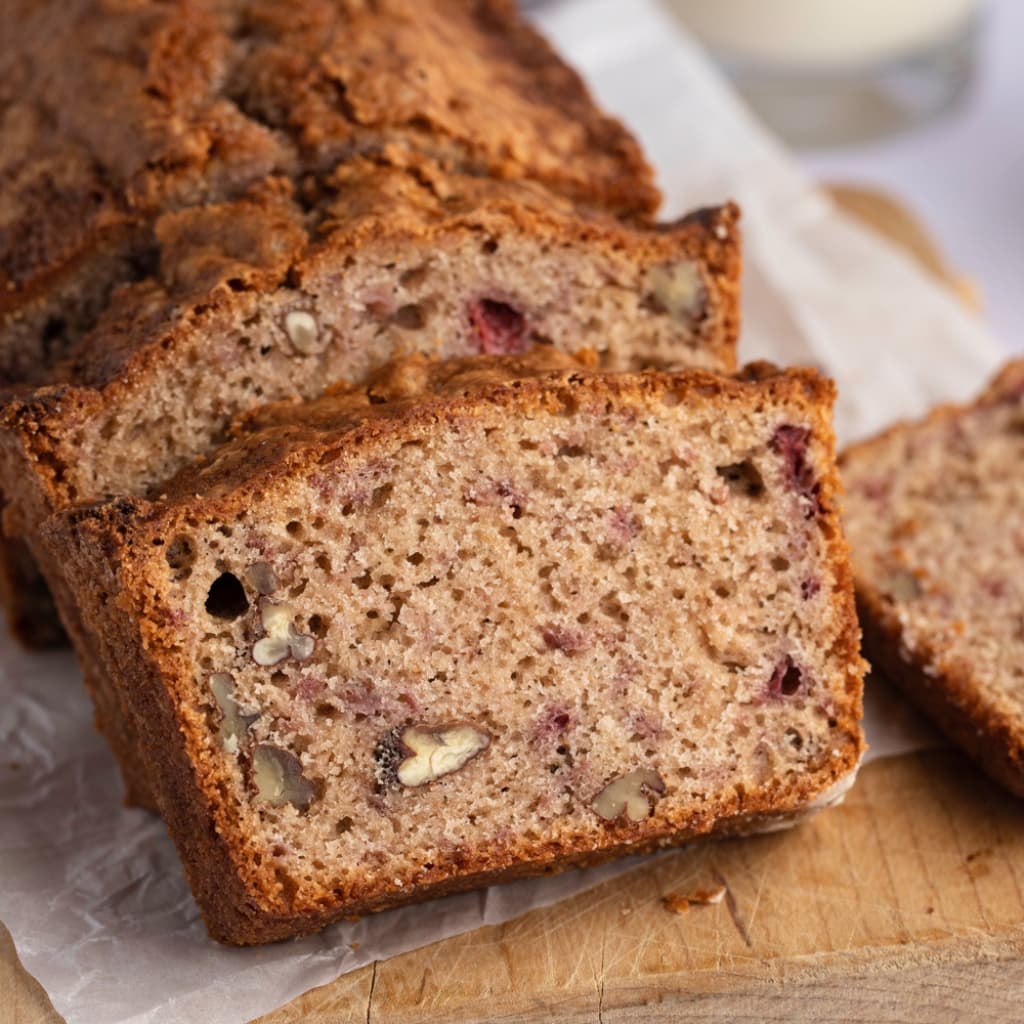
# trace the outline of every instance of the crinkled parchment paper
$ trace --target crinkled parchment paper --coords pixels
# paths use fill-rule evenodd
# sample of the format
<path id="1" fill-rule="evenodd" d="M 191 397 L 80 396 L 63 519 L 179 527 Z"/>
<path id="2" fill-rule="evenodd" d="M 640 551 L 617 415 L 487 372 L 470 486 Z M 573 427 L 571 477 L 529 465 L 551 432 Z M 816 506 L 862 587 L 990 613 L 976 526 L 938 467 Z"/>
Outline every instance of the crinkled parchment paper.
<path id="1" fill-rule="evenodd" d="M 635 865 L 637 861 L 464 895 L 332 927 L 318 937 L 251 950 L 224 949 L 208 940 L 162 825 L 144 812 L 121 807 L 121 786 L 112 759 L 91 728 L 91 716 L 70 655 L 23 655 L 3 639 L 0 645 L 0 824 L 0 917 L 11 931 L 25 967 L 41 981 L 59 1011 L 75 1022 L 199 1021 L 220 1024 L 244 1022 L 352 969 L 484 924 L 495 924 L 579 892 Z M 539 21 L 607 103 L 641 135 L 659 170 L 670 215 L 732 196 L 743 204 L 746 242 L 745 317 L 741 356 L 821 366 L 839 381 L 837 428 L 843 441 L 871 432 L 897 417 L 915 415 L 937 400 L 967 397 L 999 362 L 1000 350 L 977 321 L 897 251 L 841 217 L 778 146 L 751 121 L 704 59 L 654 0 L 571 0 L 542 9 Z M 876 756 L 918 747 L 927 737 L 876 707 L 869 708 L 867 728 Z"/>

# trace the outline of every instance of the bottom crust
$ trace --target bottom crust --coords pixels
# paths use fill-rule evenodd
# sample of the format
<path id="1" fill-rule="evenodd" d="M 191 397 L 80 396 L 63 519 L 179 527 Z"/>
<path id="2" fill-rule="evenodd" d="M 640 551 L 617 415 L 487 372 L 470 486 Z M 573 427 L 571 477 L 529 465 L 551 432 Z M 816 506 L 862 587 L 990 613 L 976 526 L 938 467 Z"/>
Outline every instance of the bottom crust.
<path id="1" fill-rule="evenodd" d="M 1020 725 L 998 714 L 980 699 L 977 687 L 969 677 L 934 673 L 925 670 L 925 662 L 915 657 L 903 647 L 901 630 L 881 599 L 861 588 L 858 592 L 858 607 L 863 635 L 863 648 L 868 661 L 906 695 L 914 705 L 935 723 L 951 741 L 962 748 L 991 777 L 1017 796 L 1024 797 L 1024 739 Z"/>
<path id="2" fill-rule="evenodd" d="M 331 911 L 279 918 L 253 909 L 251 917 L 235 905 L 224 918 L 203 905 L 204 919 L 211 937 L 225 944 L 245 946 L 284 940 L 314 933 L 339 920 L 356 920 L 363 916 L 498 884 L 558 874 L 570 870 L 597 867 L 623 857 L 642 855 L 684 846 L 692 842 L 736 838 L 784 831 L 805 822 L 824 809 L 840 804 L 856 780 L 861 760 L 861 751 L 851 747 L 840 774 L 820 792 L 799 806 L 787 810 L 746 812 L 718 819 L 708 827 L 688 829 L 636 843 L 618 843 L 602 849 L 573 851 L 545 861 L 533 860 L 514 863 L 499 869 L 459 875 L 410 891 L 389 893 L 341 912 Z"/>

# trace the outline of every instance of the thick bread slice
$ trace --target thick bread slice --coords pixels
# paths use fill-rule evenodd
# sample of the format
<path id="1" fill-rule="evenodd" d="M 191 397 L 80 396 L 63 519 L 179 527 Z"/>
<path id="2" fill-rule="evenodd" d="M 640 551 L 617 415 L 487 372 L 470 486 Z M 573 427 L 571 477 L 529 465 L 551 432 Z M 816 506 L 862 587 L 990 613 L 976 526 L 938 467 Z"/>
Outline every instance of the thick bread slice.
<path id="1" fill-rule="evenodd" d="M 169 482 L 158 500 L 129 499 L 71 510 L 49 521 L 44 538 L 68 563 L 65 579 L 130 725 L 142 740 L 146 771 L 211 932 L 223 941 L 249 944 L 316 930 L 335 918 L 712 834 L 778 825 L 840 793 L 861 757 L 861 661 L 846 547 L 838 520 L 830 418 L 832 386 L 811 372 L 758 368 L 741 380 L 694 372 L 601 375 L 579 370 L 557 352 L 542 349 L 521 357 L 399 361 L 364 387 L 266 409 L 238 425 L 239 437 Z"/>
<path id="2" fill-rule="evenodd" d="M 844 518 L 850 540 L 867 656 L 991 775 L 1017 795 L 1024 795 L 1024 428 L 1024 362 L 1010 363 L 973 405 L 939 407 L 918 423 L 903 423 L 842 453 L 841 471 L 847 491 Z"/>

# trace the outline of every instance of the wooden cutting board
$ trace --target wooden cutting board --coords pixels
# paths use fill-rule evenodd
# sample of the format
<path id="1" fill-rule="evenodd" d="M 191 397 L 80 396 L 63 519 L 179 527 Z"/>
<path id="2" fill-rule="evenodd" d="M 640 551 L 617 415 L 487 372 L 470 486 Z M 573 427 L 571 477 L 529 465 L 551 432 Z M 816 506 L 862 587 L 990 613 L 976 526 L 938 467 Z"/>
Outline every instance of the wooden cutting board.
<path id="1" fill-rule="evenodd" d="M 1024 807 L 992 784 L 955 751 L 940 749 L 869 764 L 844 804 L 787 833 L 699 846 L 669 855 L 589 892 L 497 927 L 484 928 L 360 970 L 307 994 L 261 1020 L 262 1024 L 431 1024 L 496 1021 L 520 1024 L 693 1021 L 752 1022 L 1024 1022 Z M 904 244 L 966 297 L 974 295 L 945 266 L 912 218 L 886 198 L 845 188 L 839 200 Z M 60 1021 L 38 985 L 21 969 L 8 936 L 0 928 L 0 1020 L 31 1024 Z M 722 902 L 673 911 L 689 895 L 725 888 Z"/>
<path id="2" fill-rule="evenodd" d="M 262 1024 L 429 1024 L 493 1021 L 521 1024 L 699 1021 L 754 1022 L 1005 1022 L 1024 1020 L 1024 810 L 953 751 L 937 750 L 868 764 L 845 803 L 793 831 L 683 850 L 579 896 L 501 926 L 485 928 L 352 973 L 261 1019 Z M 9 939 L 0 945 L 0 1021 L 37 1024 L 59 1021 L 41 990 L 18 966 Z M 675 913 L 666 908 L 662 897 L 724 886 L 724 901 Z"/>

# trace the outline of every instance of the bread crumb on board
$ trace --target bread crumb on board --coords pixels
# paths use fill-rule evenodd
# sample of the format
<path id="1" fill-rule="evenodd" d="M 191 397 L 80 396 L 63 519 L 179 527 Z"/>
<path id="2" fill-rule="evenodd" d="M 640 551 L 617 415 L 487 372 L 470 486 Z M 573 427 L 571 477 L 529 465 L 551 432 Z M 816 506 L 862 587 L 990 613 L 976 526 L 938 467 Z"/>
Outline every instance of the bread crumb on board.
<path id="1" fill-rule="evenodd" d="M 666 910 L 679 914 L 686 912 L 691 906 L 704 905 L 714 905 L 720 903 L 724 899 L 726 892 L 725 886 L 720 885 L 715 887 L 698 889 L 685 894 L 674 891 L 665 894 L 661 899 Z"/>

